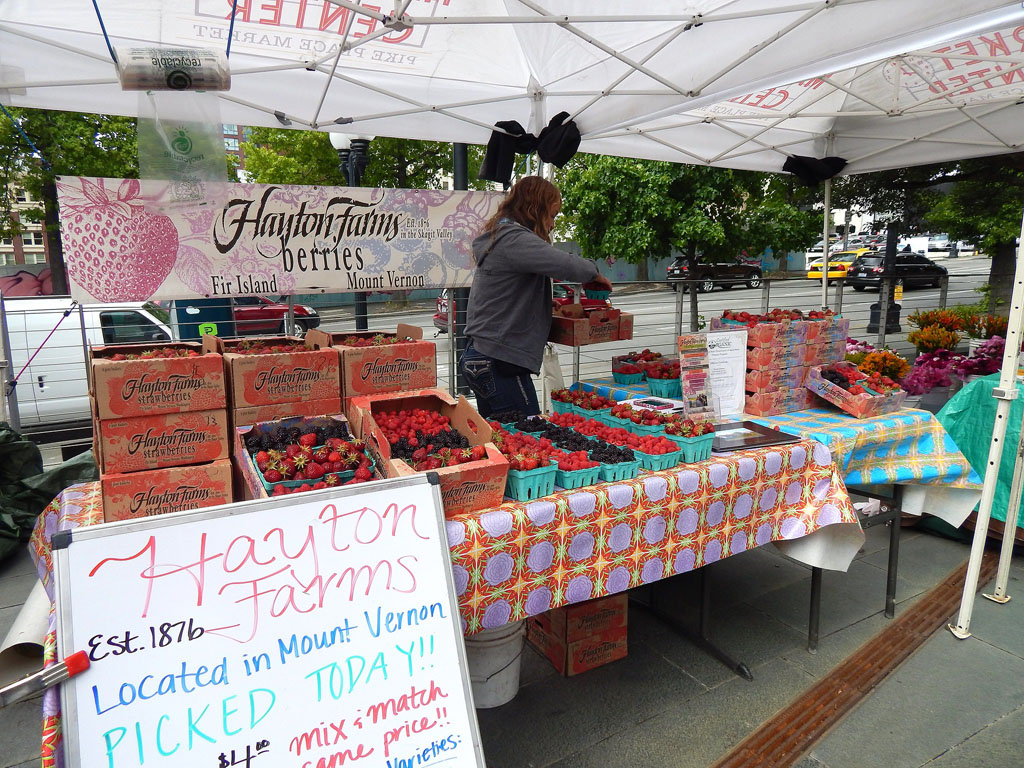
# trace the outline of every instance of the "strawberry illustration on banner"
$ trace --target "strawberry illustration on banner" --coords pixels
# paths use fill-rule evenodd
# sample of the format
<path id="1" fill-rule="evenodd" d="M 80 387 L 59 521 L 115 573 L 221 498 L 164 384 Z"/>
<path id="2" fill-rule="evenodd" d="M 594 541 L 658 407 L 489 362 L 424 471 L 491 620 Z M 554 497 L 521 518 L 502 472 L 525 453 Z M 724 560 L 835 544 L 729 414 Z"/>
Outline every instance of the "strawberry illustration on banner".
<path id="1" fill-rule="evenodd" d="M 178 233 L 170 217 L 146 211 L 139 196 L 141 187 L 137 180 L 124 180 L 115 195 L 105 187 L 103 178 L 93 182 L 82 177 L 80 188 L 83 195 L 67 206 L 72 216 L 62 216 L 62 235 L 69 276 L 92 296 L 102 301 L 124 301 L 139 295 L 152 295 L 173 268 L 178 251 Z M 57 183 L 61 192 L 71 189 L 65 183 Z"/>

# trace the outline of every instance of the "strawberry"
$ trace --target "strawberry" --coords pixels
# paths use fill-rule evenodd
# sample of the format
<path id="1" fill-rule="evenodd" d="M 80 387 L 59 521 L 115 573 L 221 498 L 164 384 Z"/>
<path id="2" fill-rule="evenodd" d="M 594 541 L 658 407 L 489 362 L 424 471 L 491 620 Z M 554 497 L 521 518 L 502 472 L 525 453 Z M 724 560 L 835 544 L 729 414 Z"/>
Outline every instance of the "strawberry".
<path id="1" fill-rule="evenodd" d="M 317 444 L 318 440 L 316 433 L 307 433 L 300 436 L 299 441 L 300 446 L 307 446 L 311 448 Z"/>
<path id="2" fill-rule="evenodd" d="M 279 496 L 288 494 L 291 490 L 282 485 L 277 485 L 274 489 L 271 494 L 273 496 Z"/>
<path id="3" fill-rule="evenodd" d="M 368 468 L 364 467 L 360 467 L 355 473 L 354 478 L 363 481 L 368 481 L 372 479 L 372 472 Z"/>
<path id="4" fill-rule="evenodd" d="M 313 487 L 314 490 L 318 490 L 320 489 L 327 488 L 328 486 L 326 482 L 321 481 L 314 484 Z"/>
<path id="5" fill-rule="evenodd" d="M 341 454 L 336 450 L 334 450 L 329 452 L 326 458 L 326 461 L 331 463 L 338 462 L 342 460 Z M 320 459 L 317 460 L 320 461 Z"/>
<path id="6" fill-rule="evenodd" d="M 271 458 L 268 452 L 261 450 L 255 454 L 254 459 L 257 464 L 264 463 L 269 463 Z"/>
<path id="7" fill-rule="evenodd" d="M 307 479 L 303 471 L 297 471 L 291 478 L 291 480 L 298 481 L 303 481 Z"/>
<path id="8" fill-rule="evenodd" d="M 339 484 L 339 478 L 337 474 L 329 474 L 324 477 L 324 482 L 329 486 L 334 486 Z"/>
<path id="9" fill-rule="evenodd" d="M 277 483 L 282 481 L 283 479 L 281 472 L 275 469 L 270 469 L 264 472 L 264 479 L 269 483 Z"/>
<path id="10" fill-rule="evenodd" d="M 324 476 L 325 472 L 324 467 L 319 463 L 312 461 L 304 468 L 304 473 L 307 479 L 318 479 Z"/>

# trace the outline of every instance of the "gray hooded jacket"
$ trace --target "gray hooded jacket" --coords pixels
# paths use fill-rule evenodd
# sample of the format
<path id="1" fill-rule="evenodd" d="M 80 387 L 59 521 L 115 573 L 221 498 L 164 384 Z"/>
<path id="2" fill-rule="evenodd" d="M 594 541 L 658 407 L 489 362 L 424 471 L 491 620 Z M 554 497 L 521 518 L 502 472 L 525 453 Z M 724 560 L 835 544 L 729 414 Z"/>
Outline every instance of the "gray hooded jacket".
<path id="1" fill-rule="evenodd" d="M 544 346 L 548 338 L 551 322 L 551 279 L 585 283 L 595 279 L 600 272 L 594 262 L 556 249 L 527 228 L 515 223 L 504 222 L 492 233 L 484 233 L 473 241 L 473 250 L 477 263 L 468 305 L 466 332 L 479 352 L 489 357 L 523 367 L 535 373 L 540 371 Z"/>

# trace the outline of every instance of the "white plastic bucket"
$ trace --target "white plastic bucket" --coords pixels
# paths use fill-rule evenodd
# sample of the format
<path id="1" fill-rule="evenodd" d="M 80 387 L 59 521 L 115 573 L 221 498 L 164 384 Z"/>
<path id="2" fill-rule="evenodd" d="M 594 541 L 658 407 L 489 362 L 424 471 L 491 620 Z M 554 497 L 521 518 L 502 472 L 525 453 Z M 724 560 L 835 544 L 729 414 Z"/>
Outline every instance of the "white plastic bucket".
<path id="1" fill-rule="evenodd" d="M 465 645 L 475 708 L 483 709 L 498 707 L 512 700 L 518 692 L 521 658 L 525 641 L 525 621 L 521 620 L 465 637 Z"/>

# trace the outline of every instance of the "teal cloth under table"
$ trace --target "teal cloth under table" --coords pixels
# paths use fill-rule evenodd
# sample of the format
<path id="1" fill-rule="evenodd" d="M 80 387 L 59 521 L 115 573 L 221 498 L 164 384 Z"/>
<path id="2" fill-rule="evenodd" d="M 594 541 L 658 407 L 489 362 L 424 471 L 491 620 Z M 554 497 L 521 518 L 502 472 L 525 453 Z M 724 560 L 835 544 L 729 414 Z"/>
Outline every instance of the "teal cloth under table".
<path id="1" fill-rule="evenodd" d="M 987 463 L 998 401 L 992 397 L 992 389 L 998 385 L 999 373 L 969 381 L 937 414 L 938 419 L 960 447 L 972 465 L 983 473 Z M 1004 523 L 1006 519 L 1017 444 L 1024 415 L 1024 386 L 1019 380 L 1016 385 L 1019 395 L 1011 404 L 996 488 L 991 511 L 991 517 Z M 1018 528 L 1024 528 L 1024 516 L 1018 515 Z"/>
<path id="2" fill-rule="evenodd" d="M 751 417 L 752 421 L 792 434 L 814 439 L 828 446 L 846 484 L 854 487 L 903 486 L 903 508 L 905 512 L 920 514 L 924 512 L 937 516 L 954 526 L 962 524 L 980 498 L 981 479 L 958 446 L 958 441 L 946 431 L 940 421 L 928 411 L 905 409 L 881 416 L 859 419 L 832 408 L 823 407 L 766 417 Z"/>

